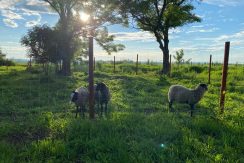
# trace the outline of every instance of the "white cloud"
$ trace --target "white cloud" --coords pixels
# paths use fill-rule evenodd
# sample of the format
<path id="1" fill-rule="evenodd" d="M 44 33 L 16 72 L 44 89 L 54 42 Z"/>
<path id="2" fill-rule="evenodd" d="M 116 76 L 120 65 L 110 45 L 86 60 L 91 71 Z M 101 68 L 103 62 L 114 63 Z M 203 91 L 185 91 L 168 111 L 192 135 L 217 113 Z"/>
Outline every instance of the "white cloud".
<path id="1" fill-rule="evenodd" d="M 39 24 L 40 22 L 39 18 L 38 20 L 34 20 L 26 22 L 25 27 L 32 27 Z"/>
<path id="2" fill-rule="evenodd" d="M 45 2 L 40 0 L 29 0 L 25 3 L 30 6 L 47 6 L 49 5 Z"/>
<path id="3" fill-rule="evenodd" d="M 115 40 L 120 41 L 148 41 L 153 40 L 154 42 L 155 38 L 152 34 L 148 33 L 150 32 L 138 31 L 140 32 L 123 32 L 111 33 L 109 34 L 115 35 Z"/>
<path id="4" fill-rule="evenodd" d="M 34 16 L 32 15 L 36 16 L 40 16 L 40 13 L 36 11 L 34 11 L 27 9 L 22 8 L 21 10 L 23 13 L 22 14 L 26 16 Z"/>
<path id="5" fill-rule="evenodd" d="M 244 43 L 244 30 L 241 31 L 233 34 L 227 35 L 221 35 L 217 37 L 200 37 L 193 39 L 196 41 L 209 41 L 207 42 L 211 41 L 216 43 L 217 42 L 232 41 L 236 42 L 239 41 L 243 40 Z"/>
<path id="6" fill-rule="evenodd" d="M 1 3 L 0 8 L 1 9 L 8 9 L 13 8 L 16 3 L 20 1 L 21 0 L 0 0 L 0 5 Z"/>
<path id="7" fill-rule="evenodd" d="M 237 6 L 244 5 L 244 1 L 236 0 L 203 0 L 201 1 L 208 4 L 215 5 L 220 7 L 229 6 Z"/>
<path id="8" fill-rule="evenodd" d="M 240 31 L 240 32 L 235 33 L 231 35 L 222 35 L 216 38 L 215 37 L 215 41 L 225 41 L 229 40 L 232 41 L 230 40 L 234 41 L 238 41 L 239 40 L 240 42 L 240 39 L 244 40 L 244 31 Z"/>
<path id="9" fill-rule="evenodd" d="M 217 30 L 218 30 L 220 29 L 216 27 L 208 29 L 198 29 L 201 27 L 196 27 L 198 28 L 194 28 L 191 30 L 185 32 L 188 33 L 194 33 L 198 32 L 202 33 L 213 32 Z"/>
<path id="10" fill-rule="evenodd" d="M 57 14 L 55 13 L 51 10 L 50 11 L 50 7 L 48 3 L 43 1 L 44 0 L 22 0 L 21 3 L 20 3 L 15 6 L 22 10 L 25 9 L 23 10 L 28 10 L 33 13 L 34 12 L 49 14 Z"/>
<path id="11" fill-rule="evenodd" d="M 1 10 L 2 16 L 6 17 L 8 19 L 24 19 L 21 15 L 14 12 L 8 9 L 9 10 Z"/>
<path id="12" fill-rule="evenodd" d="M 18 25 L 14 20 L 10 19 L 3 19 L 4 24 L 7 26 L 14 28 L 18 27 Z"/>
<path id="13" fill-rule="evenodd" d="M 37 16 L 37 19 L 35 20 L 28 21 L 25 23 L 25 27 L 32 27 L 39 24 L 41 20 L 42 16 L 41 18 L 40 12 L 39 14 L 38 12 L 25 9 L 22 10 L 24 11 L 23 15 L 30 16 Z"/>

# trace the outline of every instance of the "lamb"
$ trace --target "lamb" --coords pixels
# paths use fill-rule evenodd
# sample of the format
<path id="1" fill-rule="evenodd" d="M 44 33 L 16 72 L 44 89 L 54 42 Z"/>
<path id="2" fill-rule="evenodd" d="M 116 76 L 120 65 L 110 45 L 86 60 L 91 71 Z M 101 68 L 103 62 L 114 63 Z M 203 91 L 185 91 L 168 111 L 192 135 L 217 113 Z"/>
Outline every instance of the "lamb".
<path id="1" fill-rule="evenodd" d="M 97 84 L 95 90 L 96 90 L 95 93 L 95 100 L 98 105 L 98 110 L 100 109 L 99 107 L 99 103 L 101 107 L 101 116 L 103 113 L 103 105 L 105 105 L 105 113 L 107 113 L 107 105 L 111 97 L 109 89 L 107 85 L 102 82 L 98 83 Z"/>
<path id="2" fill-rule="evenodd" d="M 168 96 L 169 104 L 169 108 L 171 111 L 173 102 L 184 103 L 189 104 L 191 108 L 191 112 L 190 113 L 192 118 L 194 108 L 197 103 L 201 100 L 204 94 L 208 89 L 207 84 L 200 84 L 194 89 L 189 89 L 183 86 L 179 85 L 172 85 L 169 89 Z"/>
<path id="3" fill-rule="evenodd" d="M 71 101 L 75 103 L 76 107 L 76 118 L 78 113 L 80 111 L 82 114 L 84 118 L 85 114 L 85 108 L 88 102 L 88 98 L 89 94 L 87 88 L 83 87 L 79 87 L 81 88 L 78 88 L 74 91 L 71 93 Z"/>

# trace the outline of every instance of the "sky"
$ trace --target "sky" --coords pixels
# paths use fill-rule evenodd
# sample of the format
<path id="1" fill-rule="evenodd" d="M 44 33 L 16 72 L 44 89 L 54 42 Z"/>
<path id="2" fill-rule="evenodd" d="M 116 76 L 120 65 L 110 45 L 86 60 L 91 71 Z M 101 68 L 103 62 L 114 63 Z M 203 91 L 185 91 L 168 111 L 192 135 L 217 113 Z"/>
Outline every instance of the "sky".
<path id="1" fill-rule="evenodd" d="M 195 9 L 193 12 L 197 15 L 202 18 L 202 22 L 198 23 L 187 24 L 185 26 L 170 30 L 170 39 L 169 46 L 170 54 L 174 55 L 177 50 L 183 49 L 185 54 L 185 59 L 192 59 L 192 62 L 208 62 L 210 53 L 213 57 L 213 62 L 222 62 L 224 53 L 224 45 L 226 41 L 230 41 L 230 54 L 229 61 L 232 63 L 244 63 L 244 0 L 204 0 L 199 3 L 194 3 Z M 59 18 L 57 14 L 50 10 L 49 5 L 41 0 L 0 0 L 0 49 L 6 54 L 8 59 L 26 59 L 27 49 L 20 44 L 20 40 L 32 26 L 46 24 L 53 26 L 56 24 Z M 138 30 L 132 27 L 126 28 L 120 25 L 109 26 L 109 32 L 116 36 L 114 41 L 125 45 L 126 49 L 118 53 L 113 53 L 109 55 L 96 44 L 94 47 L 94 54 L 97 60 L 112 60 L 115 55 L 117 60 L 136 60 L 136 56 L 138 53 L 140 62 L 149 60 L 153 61 L 162 62 L 163 56 L 158 44 L 155 39 L 150 33 Z"/>

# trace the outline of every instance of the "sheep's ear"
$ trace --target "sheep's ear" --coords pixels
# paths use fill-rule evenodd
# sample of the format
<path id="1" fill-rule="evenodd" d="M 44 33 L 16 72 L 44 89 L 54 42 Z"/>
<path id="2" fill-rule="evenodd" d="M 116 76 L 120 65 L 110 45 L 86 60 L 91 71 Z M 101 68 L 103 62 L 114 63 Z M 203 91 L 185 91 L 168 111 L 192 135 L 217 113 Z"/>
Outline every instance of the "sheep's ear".
<path id="1" fill-rule="evenodd" d="M 198 85 L 202 86 L 201 87 L 206 89 L 207 91 L 208 87 L 207 84 L 202 83 Z"/>

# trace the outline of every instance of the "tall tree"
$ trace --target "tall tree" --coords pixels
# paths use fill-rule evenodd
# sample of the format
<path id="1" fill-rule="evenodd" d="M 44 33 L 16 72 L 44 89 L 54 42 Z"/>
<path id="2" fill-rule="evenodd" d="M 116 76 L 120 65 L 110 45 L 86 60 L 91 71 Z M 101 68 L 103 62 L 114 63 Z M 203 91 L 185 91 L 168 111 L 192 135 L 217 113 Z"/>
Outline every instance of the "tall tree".
<path id="1" fill-rule="evenodd" d="M 71 35 L 70 27 L 73 15 L 72 10 L 75 6 L 76 5 L 78 5 L 78 0 L 43 0 L 50 4 L 51 8 L 57 12 L 60 18 L 59 20 L 59 24 L 60 30 L 62 34 L 62 37 L 60 37 L 60 50 L 62 58 L 63 63 L 62 70 L 63 75 L 70 75 L 71 72 L 70 67 L 72 54 L 71 53 L 72 33 Z"/>
<path id="2" fill-rule="evenodd" d="M 51 62 L 56 64 L 61 58 L 58 54 L 57 51 L 57 43 L 58 41 L 57 34 L 58 36 L 57 31 L 54 30 L 46 25 L 42 25 L 44 26 L 36 26 L 29 30 L 27 34 L 21 38 L 21 44 L 27 47 L 28 47 L 28 56 L 32 58 L 38 63 L 47 64 L 45 63 Z"/>
<path id="3" fill-rule="evenodd" d="M 138 27 L 143 30 L 152 33 L 155 37 L 159 45 L 159 47 L 163 53 L 163 65 L 162 74 L 168 74 L 170 66 L 169 63 L 169 29 L 178 27 L 190 23 L 195 22 L 199 22 L 202 20 L 192 12 L 194 8 L 192 4 L 192 0 L 149 0 L 145 1 L 141 0 L 118 0 L 120 5 L 120 9 L 121 15 L 127 18 L 131 16 L 134 21 L 137 22 Z"/>
<path id="4" fill-rule="evenodd" d="M 104 1 L 96 0 L 43 0 L 50 4 L 51 8 L 57 12 L 60 18 L 57 26 L 60 30 L 62 34 L 61 39 L 61 43 L 63 63 L 63 75 L 70 75 L 71 72 L 70 69 L 71 60 L 75 53 L 74 48 L 75 42 L 81 35 L 85 36 L 86 32 L 83 32 L 83 29 L 90 29 L 90 31 L 92 27 L 93 34 L 96 40 L 103 49 L 107 51 L 109 54 L 114 51 L 118 51 L 122 50 L 125 46 L 118 44 L 118 45 L 113 43 L 113 37 L 108 34 L 106 27 L 100 28 L 102 26 L 106 26 L 108 22 L 111 23 L 116 23 L 123 20 L 115 14 L 114 14 L 112 5 L 111 0 L 102 0 Z M 77 17 L 80 10 L 90 15 L 91 19 L 89 23 L 84 23 L 79 21 Z"/>

